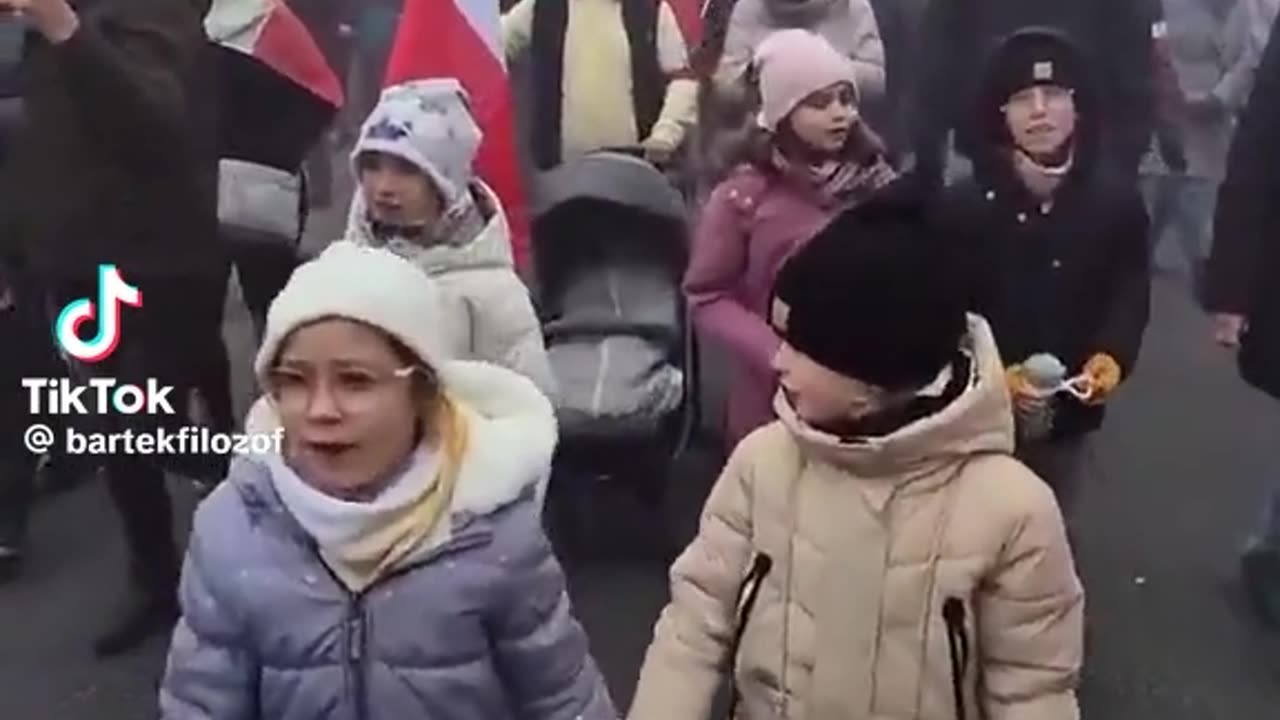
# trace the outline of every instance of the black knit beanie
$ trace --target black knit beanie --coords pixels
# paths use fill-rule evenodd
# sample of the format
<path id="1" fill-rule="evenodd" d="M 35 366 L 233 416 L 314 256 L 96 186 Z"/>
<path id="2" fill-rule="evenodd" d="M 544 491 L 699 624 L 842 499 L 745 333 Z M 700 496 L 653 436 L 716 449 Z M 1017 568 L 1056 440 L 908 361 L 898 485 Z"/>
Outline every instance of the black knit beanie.
<path id="1" fill-rule="evenodd" d="M 964 280 L 944 235 L 932 221 L 927 205 L 917 194 L 913 184 L 899 181 L 859 206 L 841 214 L 784 265 L 775 283 L 770 319 L 776 331 L 792 347 L 835 372 L 894 392 L 926 386 L 954 358 L 967 328 Z"/>
<path id="2" fill-rule="evenodd" d="M 990 99 L 1001 106 L 1017 92 L 1038 85 L 1053 85 L 1076 90 L 1084 83 L 1086 71 L 1082 57 L 1067 35 L 1053 29 L 1032 27 L 1010 34 L 988 60 L 987 65 Z"/>

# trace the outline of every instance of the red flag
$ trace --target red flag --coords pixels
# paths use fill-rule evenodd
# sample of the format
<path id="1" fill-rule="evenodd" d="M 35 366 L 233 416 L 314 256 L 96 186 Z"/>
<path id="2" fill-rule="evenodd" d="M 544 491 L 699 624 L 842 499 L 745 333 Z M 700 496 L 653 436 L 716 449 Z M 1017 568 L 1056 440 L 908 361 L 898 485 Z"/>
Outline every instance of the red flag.
<path id="1" fill-rule="evenodd" d="M 457 78 L 471 96 L 472 108 L 484 137 L 476 162 L 476 172 L 497 194 L 505 207 L 512 232 L 511 242 L 518 268 L 527 268 L 529 225 L 528 210 L 521 182 L 519 160 L 516 149 L 512 98 L 501 44 L 499 0 L 406 0 L 388 64 L 386 84 L 391 85 L 417 79 L 448 77 Z"/>
<path id="2" fill-rule="evenodd" d="M 701 0 L 668 0 L 679 25 L 686 45 L 691 49 L 696 47 L 701 43 L 703 28 L 702 5 Z"/>

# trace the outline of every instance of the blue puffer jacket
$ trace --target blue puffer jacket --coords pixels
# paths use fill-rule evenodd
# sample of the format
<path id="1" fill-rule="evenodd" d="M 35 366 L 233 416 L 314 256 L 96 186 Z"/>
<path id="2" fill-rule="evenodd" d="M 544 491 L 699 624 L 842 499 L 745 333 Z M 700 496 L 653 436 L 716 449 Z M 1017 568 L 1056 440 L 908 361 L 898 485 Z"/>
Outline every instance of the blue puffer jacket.
<path id="1" fill-rule="evenodd" d="M 410 560 L 359 595 L 350 594 L 330 573 L 311 540 L 280 500 L 265 463 L 238 457 L 227 480 L 199 507 L 180 589 L 184 615 L 175 632 L 160 696 L 162 718 L 173 720 L 413 720 L 616 720 L 617 716 L 579 624 L 573 619 L 563 576 L 542 531 L 534 489 L 547 472 L 556 434 L 551 406 L 528 380 L 494 366 L 463 362 L 442 372 L 446 384 L 469 409 L 471 444 L 453 496 L 447 527 Z"/>

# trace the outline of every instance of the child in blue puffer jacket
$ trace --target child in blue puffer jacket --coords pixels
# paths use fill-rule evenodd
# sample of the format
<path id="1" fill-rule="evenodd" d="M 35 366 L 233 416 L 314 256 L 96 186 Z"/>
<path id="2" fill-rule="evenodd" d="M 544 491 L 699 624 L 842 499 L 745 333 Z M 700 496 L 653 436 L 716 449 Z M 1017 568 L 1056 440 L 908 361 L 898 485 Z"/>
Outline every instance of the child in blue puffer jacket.
<path id="1" fill-rule="evenodd" d="M 440 303 L 433 282 L 410 263 L 387 251 L 341 242 L 298 270 L 273 304 L 254 370 L 269 395 L 254 407 L 246 424 L 256 452 L 236 458 L 228 478 L 198 508 L 181 584 L 182 617 L 174 634 L 160 696 L 161 716 L 167 720 L 202 718 L 432 718 L 436 720 L 616 720 L 616 712 L 567 597 L 564 577 L 542 530 L 536 490 L 547 474 L 557 438 L 553 407 L 529 379 L 491 364 L 452 361 L 439 333 Z"/>

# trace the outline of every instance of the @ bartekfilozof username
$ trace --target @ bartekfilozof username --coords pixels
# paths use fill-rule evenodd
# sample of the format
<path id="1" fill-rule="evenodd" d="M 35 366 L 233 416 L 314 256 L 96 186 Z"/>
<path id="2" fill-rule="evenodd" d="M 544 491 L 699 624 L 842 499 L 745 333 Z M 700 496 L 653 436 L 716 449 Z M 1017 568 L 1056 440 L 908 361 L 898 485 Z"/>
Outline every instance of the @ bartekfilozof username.
<path id="1" fill-rule="evenodd" d="M 270 433 L 256 434 L 235 433 L 230 434 L 211 431 L 207 428 L 193 426 L 174 430 L 159 428 L 143 430 L 126 429 L 112 432 L 86 432 L 71 428 L 64 428 L 61 449 L 68 455 L 147 455 L 236 454 L 261 454 L 282 452 L 283 428 Z M 60 439 L 52 428 L 43 424 L 32 424 L 24 434 L 24 444 L 31 453 L 42 454 L 53 449 Z"/>

